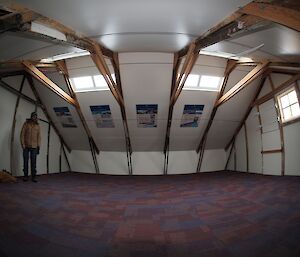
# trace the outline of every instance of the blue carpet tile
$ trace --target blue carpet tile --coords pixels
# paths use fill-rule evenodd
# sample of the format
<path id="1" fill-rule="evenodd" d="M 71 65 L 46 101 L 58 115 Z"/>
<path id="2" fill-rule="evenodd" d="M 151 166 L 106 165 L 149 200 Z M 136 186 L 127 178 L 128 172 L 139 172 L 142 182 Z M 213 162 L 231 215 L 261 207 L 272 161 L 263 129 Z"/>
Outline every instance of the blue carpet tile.
<path id="1" fill-rule="evenodd" d="M 161 257 L 296 257 L 300 257 L 300 177 L 277 177 L 229 172 L 216 172 L 199 174 L 166 176 L 119 176 L 67 173 L 40 176 L 38 183 L 18 181 L 14 184 L 0 184 L 0 257 Z"/>

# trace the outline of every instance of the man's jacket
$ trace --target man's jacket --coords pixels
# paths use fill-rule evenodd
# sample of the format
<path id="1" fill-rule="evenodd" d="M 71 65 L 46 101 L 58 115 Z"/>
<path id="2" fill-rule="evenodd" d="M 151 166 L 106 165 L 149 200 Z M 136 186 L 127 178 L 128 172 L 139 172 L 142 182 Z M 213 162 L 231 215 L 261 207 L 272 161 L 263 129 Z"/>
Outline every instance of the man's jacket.
<path id="1" fill-rule="evenodd" d="M 41 139 L 40 127 L 38 123 L 30 119 L 27 119 L 22 128 L 20 137 L 22 146 L 24 149 L 25 147 L 32 148 L 36 148 L 40 147 Z"/>

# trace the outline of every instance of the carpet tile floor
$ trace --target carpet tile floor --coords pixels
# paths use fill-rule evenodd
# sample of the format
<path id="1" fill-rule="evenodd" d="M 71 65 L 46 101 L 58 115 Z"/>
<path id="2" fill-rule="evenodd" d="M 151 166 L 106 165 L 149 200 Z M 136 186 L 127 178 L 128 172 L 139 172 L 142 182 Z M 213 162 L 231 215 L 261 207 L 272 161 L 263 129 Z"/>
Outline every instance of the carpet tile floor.
<path id="1" fill-rule="evenodd" d="M 70 173 L 66 173 L 40 176 L 38 183 L 20 181 L 14 184 L 0 184 L 0 257 L 161 257 L 285 257 L 300 257 L 300 177 L 278 177 L 229 172 L 216 172 L 199 174 L 168 176 L 114 176 Z"/>

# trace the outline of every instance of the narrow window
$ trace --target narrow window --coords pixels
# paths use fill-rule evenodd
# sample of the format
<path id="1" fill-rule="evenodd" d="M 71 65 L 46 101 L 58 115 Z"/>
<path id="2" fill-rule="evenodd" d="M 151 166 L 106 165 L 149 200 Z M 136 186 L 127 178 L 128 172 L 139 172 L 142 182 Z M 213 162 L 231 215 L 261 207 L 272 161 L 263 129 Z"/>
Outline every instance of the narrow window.
<path id="1" fill-rule="evenodd" d="M 278 96 L 279 104 L 283 122 L 285 122 L 290 121 L 299 117 L 300 117 L 300 110 L 299 103 L 296 91 L 294 87 L 291 88 Z"/>

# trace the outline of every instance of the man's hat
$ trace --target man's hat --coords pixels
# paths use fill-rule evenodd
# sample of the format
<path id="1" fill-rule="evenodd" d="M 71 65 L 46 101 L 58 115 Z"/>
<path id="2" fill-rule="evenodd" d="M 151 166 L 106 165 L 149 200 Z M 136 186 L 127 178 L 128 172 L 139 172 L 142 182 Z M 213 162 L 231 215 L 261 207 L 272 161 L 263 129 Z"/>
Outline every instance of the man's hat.
<path id="1" fill-rule="evenodd" d="M 37 112 L 32 112 L 31 115 L 31 119 L 33 116 L 37 116 Z"/>

